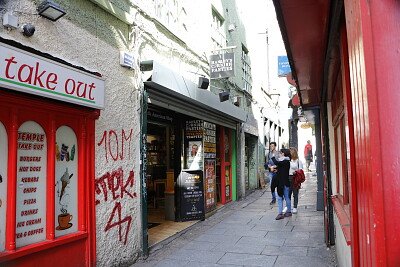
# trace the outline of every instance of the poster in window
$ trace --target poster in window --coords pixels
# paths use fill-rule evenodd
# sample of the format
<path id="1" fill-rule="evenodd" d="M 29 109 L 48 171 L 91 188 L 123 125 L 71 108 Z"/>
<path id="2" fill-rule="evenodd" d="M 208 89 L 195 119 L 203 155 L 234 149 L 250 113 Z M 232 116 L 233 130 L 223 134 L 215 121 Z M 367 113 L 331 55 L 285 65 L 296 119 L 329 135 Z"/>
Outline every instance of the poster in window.
<path id="1" fill-rule="evenodd" d="M 208 212 L 216 208 L 216 160 L 214 159 L 206 159 L 205 162 L 205 200 L 206 212 Z"/>
<path id="2" fill-rule="evenodd" d="M 67 126 L 61 126 L 56 133 L 56 151 L 55 160 L 56 164 L 55 171 L 55 184 L 56 188 L 55 197 L 55 236 L 57 237 L 69 234 L 78 231 L 78 219 L 77 215 L 78 207 L 78 149 L 76 136 L 73 130 Z"/>
<path id="3" fill-rule="evenodd" d="M 230 170 L 230 166 L 225 166 L 225 187 L 226 195 L 225 193 L 226 199 L 230 199 L 230 176 L 231 178 Z"/>
<path id="4" fill-rule="evenodd" d="M 229 162 L 231 161 L 230 156 L 230 146 L 228 132 L 230 130 L 226 129 L 225 128 L 224 135 L 224 150 L 225 158 L 225 162 Z"/>
<path id="5" fill-rule="evenodd" d="M 0 121 L 0 153 L 1 157 L 0 164 L 0 252 L 5 251 L 5 229 L 6 223 L 7 191 L 7 175 L 8 167 L 7 169 L 8 163 L 8 137 L 4 126 Z"/>
<path id="6" fill-rule="evenodd" d="M 189 141 L 188 144 L 187 157 L 187 161 L 188 169 L 192 170 L 196 170 L 204 168 L 203 167 L 203 156 L 202 141 Z"/>
<path id="7" fill-rule="evenodd" d="M 37 123 L 33 121 L 27 121 L 20 126 L 18 130 L 17 157 L 17 165 L 16 224 L 16 246 L 20 247 L 46 240 L 46 233 L 45 229 L 46 223 L 46 180 L 47 158 L 47 144 L 46 135 L 42 127 Z"/>

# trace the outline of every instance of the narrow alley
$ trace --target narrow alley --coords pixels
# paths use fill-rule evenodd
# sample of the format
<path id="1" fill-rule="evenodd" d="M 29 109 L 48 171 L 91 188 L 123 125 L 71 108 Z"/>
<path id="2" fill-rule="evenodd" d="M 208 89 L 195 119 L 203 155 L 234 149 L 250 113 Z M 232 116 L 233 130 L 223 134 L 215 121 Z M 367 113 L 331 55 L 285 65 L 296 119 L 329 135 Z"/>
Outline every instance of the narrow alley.
<path id="1" fill-rule="evenodd" d="M 213 215 L 205 220 L 201 221 L 184 231 L 157 244 L 150 249 L 150 254 L 147 260 L 139 261 L 132 266 L 138 267 L 153 266 L 286 266 L 336 266 L 336 261 L 334 249 L 328 249 L 324 242 L 323 211 L 316 211 L 317 178 L 310 173 L 306 173 L 307 178 L 300 191 L 298 213 L 282 220 L 275 220 L 278 211 L 278 204 L 270 205 L 271 197 L 267 184 L 266 189 L 257 190 L 241 201 L 229 203 L 221 208 Z"/>

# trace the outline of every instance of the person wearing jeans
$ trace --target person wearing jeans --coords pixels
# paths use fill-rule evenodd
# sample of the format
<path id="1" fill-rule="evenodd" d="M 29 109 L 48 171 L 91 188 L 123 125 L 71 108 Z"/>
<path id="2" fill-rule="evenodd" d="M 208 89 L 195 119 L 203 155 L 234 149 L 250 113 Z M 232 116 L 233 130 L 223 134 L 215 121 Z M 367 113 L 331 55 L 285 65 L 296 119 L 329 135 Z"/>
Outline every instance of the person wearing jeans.
<path id="1" fill-rule="evenodd" d="M 269 178 L 271 190 L 272 200 L 270 203 L 271 205 L 275 203 L 276 203 L 276 197 L 275 188 L 273 189 L 272 187 L 273 181 L 276 175 L 276 172 L 275 165 L 272 160 L 272 157 L 279 157 L 279 154 L 277 150 L 276 152 L 276 142 L 270 142 L 269 149 L 270 147 L 270 150 L 267 156 L 267 160 L 265 166 L 267 170 L 268 168 L 269 174 Z"/>
<path id="2" fill-rule="evenodd" d="M 299 160 L 297 149 L 291 146 L 290 151 L 291 157 L 289 173 L 289 178 L 291 186 L 290 187 L 289 197 L 291 198 L 293 192 L 294 201 L 293 206 L 293 213 L 296 214 L 297 212 L 298 201 L 299 189 L 298 187 L 294 185 L 293 180 L 293 175 L 296 170 L 303 169 L 303 165 L 300 159 Z"/>
<path id="3" fill-rule="evenodd" d="M 282 218 L 292 216 L 291 209 L 291 201 L 289 196 L 290 188 L 289 176 L 290 162 L 290 149 L 281 149 L 279 154 L 279 158 L 272 157 L 272 160 L 276 166 L 277 172 L 276 177 L 274 177 L 272 187 L 277 188 L 278 196 L 278 201 L 279 213 L 275 220 L 284 219 Z M 283 215 L 283 198 L 285 198 L 286 203 L 287 207 L 287 212 Z"/>

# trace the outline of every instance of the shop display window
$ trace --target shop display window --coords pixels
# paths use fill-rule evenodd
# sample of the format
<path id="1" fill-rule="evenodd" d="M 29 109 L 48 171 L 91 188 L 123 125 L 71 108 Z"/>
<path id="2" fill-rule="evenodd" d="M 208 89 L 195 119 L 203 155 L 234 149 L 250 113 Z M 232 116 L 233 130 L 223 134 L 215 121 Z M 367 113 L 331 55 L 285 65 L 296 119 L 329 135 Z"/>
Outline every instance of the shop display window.
<path id="1" fill-rule="evenodd" d="M 94 197 L 94 123 L 100 112 L 90 109 L 77 108 L 70 105 L 26 96 L 19 94 L 0 91 L 0 152 L 1 156 L 0 165 L 0 266 L 4 263 L 11 265 L 30 260 L 33 252 L 39 258 L 46 256 L 53 260 L 65 253 L 76 255 L 74 262 L 92 262 L 95 258 L 95 217 L 93 216 L 95 208 Z M 45 252 L 52 247 L 51 255 Z"/>
<path id="2" fill-rule="evenodd" d="M 0 121 L 0 159 L 1 157 L 0 164 L 0 252 L 5 251 L 6 230 L 5 232 L 6 218 L 7 196 L 7 182 L 8 160 L 8 139 L 6 130 L 3 124 Z"/>
<path id="3" fill-rule="evenodd" d="M 69 234 L 77 231 L 78 207 L 78 148 L 77 139 L 73 129 L 67 126 L 61 126 L 56 133 L 56 152 L 55 157 L 56 161 L 55 174 L 55 182 L 56 192 L 54 202 L 55 200 L 55 223 L 56 227 L 55 236 L 57 237 Z"/>

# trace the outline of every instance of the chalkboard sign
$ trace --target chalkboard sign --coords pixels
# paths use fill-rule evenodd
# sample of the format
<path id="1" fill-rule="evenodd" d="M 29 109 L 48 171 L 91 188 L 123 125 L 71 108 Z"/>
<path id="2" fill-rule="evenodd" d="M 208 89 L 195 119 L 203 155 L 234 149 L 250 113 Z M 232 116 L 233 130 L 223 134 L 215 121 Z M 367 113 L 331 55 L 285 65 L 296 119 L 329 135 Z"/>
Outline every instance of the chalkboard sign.
<path id="1" fill-rule="evenodd" d="M 180 209 L 180 220 L 182 221 L 201 220 L 205 220 L 204 192 L 203 181 L 203 170 L 182 170 L 179 177 L 180 197 L 181 208 Z"/>

